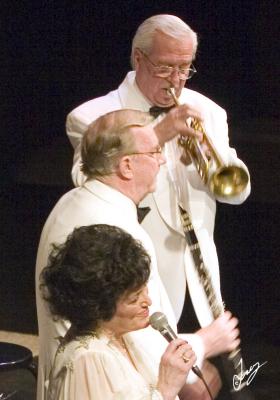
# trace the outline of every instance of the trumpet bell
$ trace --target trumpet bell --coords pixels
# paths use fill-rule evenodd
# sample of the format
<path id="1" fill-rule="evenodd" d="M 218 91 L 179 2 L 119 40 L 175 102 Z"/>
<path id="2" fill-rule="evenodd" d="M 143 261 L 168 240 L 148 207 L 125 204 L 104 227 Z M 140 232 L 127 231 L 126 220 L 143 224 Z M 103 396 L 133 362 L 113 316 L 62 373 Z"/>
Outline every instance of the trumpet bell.
<path id="1" fill-rule="evenodd" d="M 227 198 L 231 198 L 240 194 L 244 191 L 248 183 L 249 179 L 247 172 L 243 169 L 239 167 L 235 166 L 221 166 L 210 176 L 209 183 L 209 187 L 211 191 L 215 196 L 220 197 Z"/>
<path id="2" fill-rule="evenodd" d="M 199 141 L 194 138 L 179 137 L 178 144 L 183 147 L 184 151 L 188 154 L 197 170 L 198 173 L 205 185 L 208 185 L 209 189 L 215 197 L 226 198 L 232 198 L 242 193 L 245 189 L 249 181 L 249 176 L 246 170 L 234 165 L 226 166 L 213 145 L 211 140 L 206 133 L 200 120 L 193 118 L 190 125 L 193 129 L 202 133 L 203 134 L 203 138 L 202 142 L 205 142 L 209 150 L 210 156 L 206 155 Z M 176 96 L 174 88 L 169 88 L 168 92 L 173 99 L 176 106 L 180 105 L 178 98 Z"/>

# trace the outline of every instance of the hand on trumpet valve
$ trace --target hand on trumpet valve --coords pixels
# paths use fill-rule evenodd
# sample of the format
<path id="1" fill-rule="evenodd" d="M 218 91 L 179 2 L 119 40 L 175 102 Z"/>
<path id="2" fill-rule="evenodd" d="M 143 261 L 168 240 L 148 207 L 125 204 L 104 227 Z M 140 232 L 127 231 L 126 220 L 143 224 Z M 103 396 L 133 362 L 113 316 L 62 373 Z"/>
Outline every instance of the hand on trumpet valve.
<path id="1" fill-rule="evenodd" d="M 158 137 L 159 141 L 161 145 L 178 135 L 184 137 L 197 138 L 200 142 L 203 138 L 203 134 L 197 130 L 191 127 L 188 122 L 190 119 L 195 118 L 201 121 L 201 116 L 199 112 L 193 108 L 187 105 L 181 105 L 170 110 L 167 114 L 155 127 L 155 131 Z"/>

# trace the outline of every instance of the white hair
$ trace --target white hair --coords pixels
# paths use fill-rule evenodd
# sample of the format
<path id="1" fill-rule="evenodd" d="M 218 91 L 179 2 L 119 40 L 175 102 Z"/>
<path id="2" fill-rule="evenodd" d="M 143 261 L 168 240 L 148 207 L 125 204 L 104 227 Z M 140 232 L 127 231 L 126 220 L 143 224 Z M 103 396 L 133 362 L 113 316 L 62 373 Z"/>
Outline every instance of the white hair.
<path id="1" fill-rule="evenodd" d="M 149 54 L 153 44 L 154 35 L 159 31 L 164 33 L 174 38 L 179 40 L 183 38 L 189 37 L 193 42 L 194 51 L 193 58 L 195 58 L 198 42 L 197 38 L 197 34 L 182 20 L 178 17 L 173 15 L 165 14 L 160 14 L 151 17 L 145 20 L 138 28 L 132 41 L 131 62 L 132 67 L 134 68 L 134 53 L 136 48 L 142 50 L 145 54 Z"/>

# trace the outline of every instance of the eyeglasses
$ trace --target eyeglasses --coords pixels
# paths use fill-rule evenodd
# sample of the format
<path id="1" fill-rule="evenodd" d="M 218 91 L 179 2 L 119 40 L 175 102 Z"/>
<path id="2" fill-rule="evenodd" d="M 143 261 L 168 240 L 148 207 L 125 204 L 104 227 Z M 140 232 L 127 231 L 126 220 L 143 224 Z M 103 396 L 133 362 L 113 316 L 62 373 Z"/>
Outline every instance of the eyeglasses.
<path id="1" fill-rule="evenodd" d="M 135 152 L 127 154 L 128 155 L 145 155 L 150 156 L 154 158 L 157 156 L 158 156 L 162 154 L 162 149 L 159 145 L 156 149 L 157 150 L 146 152 Z"/>
<path id="2" fill-rule="evenodd" d="M 191 67 L 184 68 L 176 66 L 160 65 L 153 63 L 150 59 L 145 53 L 141 51 L 147 61 L 153 66 L 154 70 L 154 76 L 162 78 L 167 78 L 171 76 L 174 72 L 174 71 L 178 72 L 180 81 L 181 80 L 188 80 L 192 78 L 193 76 L 197 71 L 193 64 L 191 64 Z"/>

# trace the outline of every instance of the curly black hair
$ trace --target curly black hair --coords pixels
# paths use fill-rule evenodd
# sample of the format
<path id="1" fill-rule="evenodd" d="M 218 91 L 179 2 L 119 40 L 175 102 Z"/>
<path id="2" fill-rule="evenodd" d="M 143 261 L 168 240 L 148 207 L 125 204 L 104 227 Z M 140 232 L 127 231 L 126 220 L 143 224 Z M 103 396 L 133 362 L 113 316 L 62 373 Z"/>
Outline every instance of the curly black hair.
<path id="1" fill-rule="evenodd" d="M 68 320 L 80 330 L 89 329 L 97 329 L 101 321 L 109 321 L 115 313 L 117 303 L 121 296 L 128 292 L 136 290 L 148 282 L 150 270 L 150 258 L 142 245 L 129 234 L 118 227 L 101 224 L 76 228 L 68 237 L 65 243 L 58 245 L 54 245 L 49 257 L 48 264 L 43 270 L 40 276 L 40 286 L 44 300 L 48 302 L 52 314 L 56 317 Z"/>

